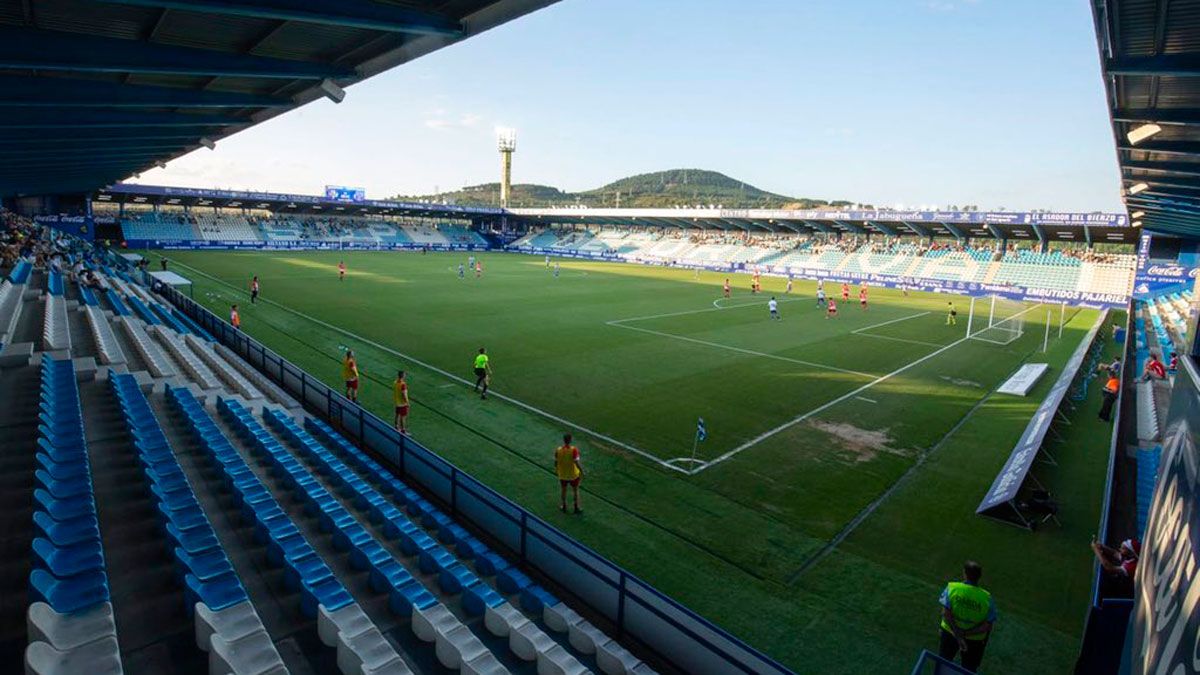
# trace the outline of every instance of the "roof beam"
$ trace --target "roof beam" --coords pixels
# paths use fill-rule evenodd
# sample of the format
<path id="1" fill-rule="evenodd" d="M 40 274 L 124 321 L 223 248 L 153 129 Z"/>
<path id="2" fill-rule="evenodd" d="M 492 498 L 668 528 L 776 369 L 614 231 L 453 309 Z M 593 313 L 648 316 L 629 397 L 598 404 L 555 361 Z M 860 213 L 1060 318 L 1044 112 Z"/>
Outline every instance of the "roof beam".
<path id="1" fill-rule="evenodd" d="M 828 226 L 820 221 L 812 220 L 801 220 L 804 224 L 809 226 L 824 233 L 829 234 L 835 232 Z"/>
<path id="2" fill-rule="evenodd" d="M 1118 122 L 1153 122 L 1163 125 L 1200 125 L 1200 109 L 1187 108 L 1171 109 L 1145 108 L 1118 108 L 1113 111 L 1113 121 Z"/>
<path id="3" fill-rule="evenodd" d="M 44 157 L 66 156 L 76 158 L 85 163 L 90 158 L 102 156 L 127 155 L 138 154 L 160 156 L 169 155 L 183 150 L 190 146 L 175 144 L 141 145 L 127 145 L 123 144 L 103 146 L 77 147 L 69 147 L 59 146 L 33 149 L 26 147 L 10 147 L 0 144 L 0 157 L 18 158 L 22 160 L 33 160 Z M 200 147 L 197 143 L 194 147 Z"/>
<path id="4" fill-rule="evenodd" d="M 1188 176 L 1200 176 L 1200 163 L 1182 162 L 1138 161 L 1130 161 L 1122 162 L 1121 167 L 1126 170 L 1134 170 L 1161 173 L 1176 174 Z"/>
<path id="5" fill-rule="evenodd" d="M 1200 142 L 1182 141 L 1148 141 L 1135 145 L 1124 143 L 1118 145 L 1118 150 L 1122 152 L 1143 152 L 1185 156 L 1200 156 Z"/>
<path id="6" fill-rule="evenodd" d="M 240 17 L 283 20 L 379 31 L 459 37 L 466 36 L 462 22 L 443 15 L 417 11 L 370 0 L 307 0 L 300 2 L 289 0 L 100 0 L 109 3 L 180 10 Z"/>
<path id="7" fill-rule="evenodd" d="M 38 147 L 60 145 L 79 145 L 89 143 L 109 144 L 116 143 L 156 141 L 172 141 L 180 143 L 196 142 L 197 137 L 196 133 L 173 132 L 162 130 L 131 128 L 114 128 L 110 129 L 60 129 L 51 137 L 32 137 L 28 133 L 18 130 L 0 130 L 0 147 L 8 145 L 28 145 Z"/>
<path id="8" fill-rule="evenodd" d="M 1105 67 L 1107 73 L 1111 75 L 1136 76 L 1163 76 L 1186 77 L 1200 76 L 1200 56 L 1194 54 L 1168 54 L 1152 56 L 1113 58 L 1107 60 Z"/>
<path id="9" fill-rule="evenodd" d="M 145 148 L 149 147 L 164 148 L 199 145 L 195 134 L 133 136 L 121 138 L 95 138 L 85 137 L 63 138 L 30 138 L 26 133 L 24 137 L 10 136 L 0 136 L 0 152 L 11 151 L 18 151 L 43 153 L 69 149 L 74 150 L 105 149 L 117 146 L 124 148 L 133 147 Z"/>
<path id="10" fill-rule="evenodd" d="M 0 114 L 0 129 L 55 129 L 70 128 L 83 129 L 133 127 L 141 129 L 147 127 L 205 128 L 253 124 L 249 119 L 224 115 L 171 113 L 142 111 L 94 110 L 82 114 L 78 111 L 48 108 L 44 109 L 9 109 Z"/>
<path id="11" fill-rule="evenodd" d="M 308 62 L 167 45 L 143 41 L 109 38 L 85 34 L 12 27 L 0 27 L 0 69 L 110 73 L 165 74 L 193 76 L 244 77 L 293 80 L 297 79 L 354 78 L 355 70 L 331 64 Z"/>
<path id="12" fill-rule="evenodd" d="M 204 91 L 174 87 L 123 85 L 115 82 L 47 77 L 0 76 L 0 107 L 92 107 L 115 108 L 145 107 L 158 108 L 258 108 L 285 107 L 292 105 L 292 100 L 244 93 Z"/>
<path id="13" fill-rule="evenodd" d="M 860 225 L 856 223 L 849 221 L 844 221 L 838 220 L 834 223 L 843 225 L 857 234 L 865 234 L 867 230 Z"/>
<path id="14" fill-rule="evenodd" d="M 864 221 L 865 224 L 871 225 L 881 230 L 885 235 L 894 237 L 897 236 L 897 230 L 891 225 L 878 221 Z"/>
<path id="15" fill-rule="evenodd" d="M 959 228 L 952 223 L 941 221 L 937 222 L 940 224 L 960 241 L 964 241 L 967 239 Z"/>

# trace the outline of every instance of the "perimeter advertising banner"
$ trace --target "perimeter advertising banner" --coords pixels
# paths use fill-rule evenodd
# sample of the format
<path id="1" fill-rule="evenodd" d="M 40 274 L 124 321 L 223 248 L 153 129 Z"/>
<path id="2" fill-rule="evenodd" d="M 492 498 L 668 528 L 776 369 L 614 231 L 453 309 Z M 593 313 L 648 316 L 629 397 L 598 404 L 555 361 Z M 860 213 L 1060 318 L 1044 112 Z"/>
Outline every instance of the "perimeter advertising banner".
<path id="1" fill-rule="evenodd" d="M 1140 236 L 1137 254 L 1137 267 L 1134 285 L 1134 297 L 1138 299 L 1147 299 L 1179 292 L 1192 288 L 1200 274 L 1200 262 L 1195 254 L 1183 254 L 1174 260 L 1155 260 L 1150 257 L 1152 235 L 1144 233 Z"/>
<path id="2" fill-rule="evenodd" d="M 1127 641 L 1131 657 L 1131 671 L 1134 675 L 1187 674 L 1200 672 L 1200 516 L 1200 452 L 1197 433 L 1200 422 L 1200 377 L 1193 362 L 1183 364 L 1176 380 L 1164 433 L 1160 471 L 1137 572 L 1135 610 Z"/>

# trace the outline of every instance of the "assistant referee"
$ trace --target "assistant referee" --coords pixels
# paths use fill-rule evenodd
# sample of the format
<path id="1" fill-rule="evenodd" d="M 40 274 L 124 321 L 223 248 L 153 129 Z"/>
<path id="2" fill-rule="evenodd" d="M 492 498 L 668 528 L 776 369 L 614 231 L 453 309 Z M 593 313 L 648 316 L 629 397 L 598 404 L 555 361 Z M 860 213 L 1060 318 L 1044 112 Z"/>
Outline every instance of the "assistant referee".
<path id="1" fill-rule="evenodd" d="M 484 347 L 480 347 L 477 355 L 474 360 L 474 372 L 477 379 L 474 390 L 481 395 L 481 399 L 486 399 L 490 376 L 492 370 L 490 365 L 489 358 Z"/>

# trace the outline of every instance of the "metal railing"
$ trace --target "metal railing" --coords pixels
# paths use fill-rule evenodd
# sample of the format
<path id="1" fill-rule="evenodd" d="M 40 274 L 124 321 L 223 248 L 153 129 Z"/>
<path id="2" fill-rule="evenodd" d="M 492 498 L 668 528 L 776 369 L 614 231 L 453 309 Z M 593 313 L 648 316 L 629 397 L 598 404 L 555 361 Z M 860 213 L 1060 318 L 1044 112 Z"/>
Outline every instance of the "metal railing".
<path id="1" fill-rule="evenodd" d="M 922 650 L 910 675 L 970 675 L 972 672 L 955 663 L 927 650 Z"/>
<path id="2" fill-rule="evenodd" d="M 339 427 L 344 434 L 388 463 L 401 479 L 414 483 L 441 501 L 456 519 L 463 519 L 487 533 L 522 562 L 569 591 L 614 625 L 618 639 L 632 638 L 683 672 L 701 674 L 752 673 L 792 673 L 789 669 L 720 628 L 489 487 L 340 394 L 175 289 L 166 288 L 159 291 L 214 338 L 222 343 L 304 405 L 305 409 Z"/>

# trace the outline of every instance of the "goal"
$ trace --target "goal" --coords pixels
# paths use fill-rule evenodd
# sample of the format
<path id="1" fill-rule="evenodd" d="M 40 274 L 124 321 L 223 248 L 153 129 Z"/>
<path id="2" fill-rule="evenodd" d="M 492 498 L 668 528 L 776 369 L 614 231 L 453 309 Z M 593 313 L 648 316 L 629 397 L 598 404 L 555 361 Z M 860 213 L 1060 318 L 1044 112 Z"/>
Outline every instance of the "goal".
<path id="1" fill-rule="evenodd" d="M 1007 345 L 1019 339 L 1024 333 L 1024 316 L 1027 310 L 1022 302 L 996 296 L 972 297 L 967 328 L 967 338 L 974 339 L 1001 345 Z"/>

